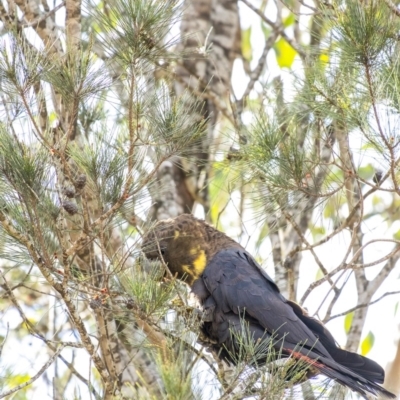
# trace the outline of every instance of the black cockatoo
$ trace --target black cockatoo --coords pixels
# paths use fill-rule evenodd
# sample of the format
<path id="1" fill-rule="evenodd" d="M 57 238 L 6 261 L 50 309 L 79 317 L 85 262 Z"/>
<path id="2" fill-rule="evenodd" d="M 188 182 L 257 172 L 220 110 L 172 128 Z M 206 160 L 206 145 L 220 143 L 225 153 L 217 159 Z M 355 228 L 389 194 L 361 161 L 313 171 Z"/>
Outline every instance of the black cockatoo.
<path id="1" fill-rule="evenodd" d="M 237 335 L 243 334 L 243 320 L 246 321 L 251 340 L 258 341 L 270 341 L 280 357 L 290 357 L 310 365 L 312 374 L 322 374 L 365 396 L 369 393 L 390 398 L 397 397 L 378 385 L 384 382 L 384 370 L 375 362 L 358 354 L 341 349 L 336 343 L 332 335 L 319 320 L 309 316 L 305 310 L 295 303 L 284 298 L 275 283 L 248 252 L 239 244 L 207 223 L 188 214 L 184 214 L 175 218 L 158 222 L 144 237 L 142 247 L 147 259 L 157 259 L 162 257 L 172 275 L 188 284 L 202 305 L 206 317 L 202 325 L 203 333 L 213 342 L 221 357 L 230 362 L 235 362 L 235 354 L 238 350 Z"/>

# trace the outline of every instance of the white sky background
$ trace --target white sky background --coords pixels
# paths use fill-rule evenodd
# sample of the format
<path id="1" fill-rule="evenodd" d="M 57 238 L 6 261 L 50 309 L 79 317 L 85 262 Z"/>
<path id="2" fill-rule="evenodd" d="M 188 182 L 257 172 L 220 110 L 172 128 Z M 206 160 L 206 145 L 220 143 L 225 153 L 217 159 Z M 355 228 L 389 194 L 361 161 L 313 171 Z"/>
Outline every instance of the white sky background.
<path id="1" fill-rule="evenodd" d="M 395 316 L 395 304 L 400 300 L 398 295 L 386 297 L 369 307 L 368 314 L 362 337 L 366 336 L 370 330 L 375 334 L 375 343 L 368 356 L 376 361 L 385 368 L 387 363 L 392 360 L 395 354 L 395 343 L 400 335 L 400 311 Z M 316 249 L 316 253 L 328 271 L 333 269 L 341 263 L 349 242 L 349 234 L 343 233 L 336 236 L 324 245 Z M 256 65 L 263 49 L 264 43 L 264 36 L 260 26 L 260 19 L 249 8 L 239 1 L 242 30 L 252 26 L 252 35 L 251 39 L 253 52 L 252 69 Z M 375 217 L 363 224 L 364 242 L 377 238 L 392 238 L 394 233 L 400 229 L 399 220 L 390 227 L 382 219 Z M 310 252 L 304 252 L 300 272 L 300 279 L 298 289 L 298 298 L 300 298 L 311 282 L 315 280 L 318 271 L 318 267 Z M 356 306 L 357 296 L 354 277 L 352 276 L 334 307 L 332 315 L 338 314 Z M 277 64 L 274 52 L 270 50 L 267 62 L 268 81 L 279 74 L 282 78 L 285 86 L 285 94 L 292 81 L 291 73 L 280 69 Z M 376 299 L 386 292 L 399 290 L 400 267 L 399 263 L 376 293 L 372 300 Z M 245 75 L 240 61 L 236 61 L 232 81 L 236 96 L 240 98 L 246 87 L 248 79 Z M 315 289 L 306 301 L 305 305 L 311 314 L 315 312 L 330 286 L 326 283 Z M 387 254 L 392 245 L 383 243 L 367 247 L 364 253 L 366 264 L 382 257 Z M 346 343 L 346 336 L 344 328 L 344 317 L 340 317 L 329 322 L 327 326 L 341 346 Z M 272 254 L 270 248 L 262 248 L 259 255 L 265 262 L 268 272 L 273 276 Z M 360 152 L 354 151 L 356 165 L 373 161 L 365 154 Z M 269 1 L 265 15 L 274 20 L 277 12 L 273 1 Z M 373 279 L 384 263 L 367 269 L 367 279 Z M 242 217 L 250 235 L 255 228 L 251 227 L 252 216 Z M 353 149 L 361 148 L 360 138 L 353 137 L 351 143 Z M 297 56 L 292 67 L 294 70 L 302 68 L 300 60 Z M 304 16 L 300 18 L 300 23 L 307 27 L 309 18 Z M 251 240 L 247 248 L 250 252 L 254 245 Z M 231 212 L 237 217 L 237 208 L 232 207 Z M 306 14 L 310 11 L 302 6 L 301 11 Z M 248 238 L 244 237 L 241 243 L 246 245 Z M 326 309 L 323 307 L 320 314 L 322 318 Z M 306 41 L 310 38 L 308 34 L 302 38 Z M 329 304 L 330 297 L 325 304 Z M 367 207 L 364 213 L 368 213 Z"/>
<path id="2" fill-rule="evenodd" d="M 398 300 L 398 296 L 389 296 L 369 307 L 367 319 L 363 334 L 363 338 L 371 330 L 375 336 L 375 343 L 368 356 L 384 366 L 393 358 L 395 349 L 394 345 L 399 336 L 400 311 L 394 316 L 395 305 Z M 44 351 L 38 359 L 39 341 L 26 336 L 21 342 L 11 340 L 7 341 L 3 353 L 9 357 L 1 359 L 0 370 L 6 365 L 13 366 L 15 372 L 29 371 L 32 377 L 48 359 L 48 353 Z M 344 233 L 335 237 L 324 245 L 315 250 L 328 271 L 339 265 L 347 248 L 349 237 Z M 254 254 L 255 242 L 259 228 L 256 224 L 249 208 L 244 215 L 238 216 L 237 207 L 229 206 L 222 220 L 222 226 L 229 227 L 231 221 L 241 218 L 245 225 L 247 234 L 240 238 L 243 245 Z M 242 29 L 252 26 L 253 68 L 257 62 L 262 52 L 264 44 L 264 36 L 261 30 L 259 17 L 239 1 Z M 391 238 L 394 232 L 400 230 L 400 221 L 389 227 L 378 218 L 373 218 L 364 225 L 365 240 L 382 237 Z M 318 270 L 316 263 L 311 254 L 304 252 L 301 267 L 298 293 L 300 298 L 310 283 L 315 280 Z M 333 314 L 341 313 L 356 305 L 356 293 L 353 276 L 334 307 Z M 292 77 L 288 71 L 281 71 L 276 62 L 274 52 L 270 51 L 268 56 L 266 78 L 270 80 L 277 75 L 282 75 L 285 87 L 290 87 Z M 241 62 L 237 61 L 234 68 L 232 82 L 236 96 L 240 98 L 246 87 L 248 80 L 244 73 Z M 380 297 L 385 292 L 398 290 L 400 269 L 399 264 L 378 290 L 374 298 Z M 327 291 L 329 285 L 325 284 L 314 290 L 307 300 L 305 305 L 311 314 L 317 309 Z M 328 322 L 327 326 L 341 346 L 345 344 L 344 316 Z M 365 252 L 365 261 L 370 262 L 386 254 L 388 249 L 382 244 L 370 246 Z M 32 399 L 53 399 L 52 393 L 43 380 L 39 379 L 34 385 L 36 389 Z M 265 261 L 263 265 L 273 277 L 273 269 L 271 249 L 267 240 L 258 255 Z M 9 323 L 11 331 L 21 322 L 18 313 L 11 308 L 4 316 Z M 77 370 L 87 377 L 88 361 L 86 356 L 78 357 Z M 379 270 L 380 265 L 368 269 L 367 276 L 372 279 Z M 273 2 L 269 1 L 267 15 L 274 19 L 275 11 Z M 65 14 L 63 9 L 57 12 L 57 21 L 61 26 L 64 22 Z M 236 238 L 237 229 L 233 227 L 226 232 Z M 54 368 L 50 367 L 47 372 L 48 378 L 51 381 Z M 357 163 L 365 162 L 365 156 L 359 153 Z M 300 60 L 295 60 L 293 68 L 301 68 Z M 58 315 L 62 318 L 64 312 L 61 308 Z M 300 23 L 308 24 L 306 16 Z M 355 137 L 353 145 L 359 146 Z M 73 340 L 67 336 L 64 340 Z M 321 317 L 325 314 L 322 308 Z M 178 33 L 179 27 L 174 27 Z"/>

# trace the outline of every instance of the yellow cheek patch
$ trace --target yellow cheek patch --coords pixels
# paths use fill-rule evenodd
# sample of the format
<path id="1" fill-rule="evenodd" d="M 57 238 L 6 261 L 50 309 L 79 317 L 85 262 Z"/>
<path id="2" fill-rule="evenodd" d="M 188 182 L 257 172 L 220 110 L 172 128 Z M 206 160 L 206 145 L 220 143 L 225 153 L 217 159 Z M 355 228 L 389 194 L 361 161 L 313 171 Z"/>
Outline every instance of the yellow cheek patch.
<path id="1" fill-rule="evenodd" d="M 204 250 L 200 250 L 198 253 L 198 256 L 194 259 L 193 264 L 194 269 L 197 276 L 200 276 L 203 272 L 206 266 L 207 262 L 207 259 Z"/>
<path id="2" fill-rule="evenodd" d="M 191 256 L 192 255 L 196 255 L 198 256 L 194 259 L 192 264 L 190 265 L 184 264 L 186 265 L 182 265 L 182 271 L 195 280 L 196 279 L 200 277 L 200 276 L 203 272 L 206 266 L 207 262 L 207 258 L 205 253 L 204 250 L 200 250 L 196 249 L 190 251 Z"/>

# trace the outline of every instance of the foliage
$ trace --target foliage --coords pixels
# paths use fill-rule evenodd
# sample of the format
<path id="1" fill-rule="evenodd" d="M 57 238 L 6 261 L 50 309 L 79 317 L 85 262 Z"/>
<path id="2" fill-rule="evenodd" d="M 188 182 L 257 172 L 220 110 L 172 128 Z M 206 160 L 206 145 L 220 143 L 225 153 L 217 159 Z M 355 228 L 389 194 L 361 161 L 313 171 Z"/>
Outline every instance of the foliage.
<path id="1" fill-rule="evenodd" d="M 98 2 L 48 4 L 34 1 L 0 4 L 2 35 L 0 50 L 0 275 L 1 340 L 0 397 L 29 398 L 47 391 L 58 398 L 113 398 L 168 399 L 217 398 L 310 398 L 335 397 L 335 389 L 318 381 L 299 386 L 307 370 L 291 361 L 276 363 L 268 343 L 255 343 L 245 334 L 238 337 L 242 352 L 235 366 L 226 366 L 211 351 L 200 329 L 202 316 L 185 286 L 166 273 L 165 266 L 146 262 L 139 254 L 141 235 L 155 220 L 188 211 L 197 213 L 247 246 L 272 272 L 284 295 L 303 304 L 325 322 L 342 317 L 347 349 L 371 355 L 381 339 L 377 326 L 365 327 L 368 305 L 399 291 L 389 289 L 399 256 L 399 148 L 400 92 L 399 13 L 386 1 L 335 0 L 307 5 L 299 0 L 274 4 L 241 0 L 241 13 L 219 2 L 206 13 L 184 2 L 165 0 L 114 0 Z M 226 33 L 240 14 L 242 39 L 229 49 L 222 47 L 238 36 Z M 245 71 L 230 83 L 233 58 L 240 57 Z M 310 256 L 317 271 L 301 263 L 303 254 Z M 336 244 L 335 253 L 325 257 L 327 242 Z M 268 363 L 261 367 L 255 362 L 267 354 Z M 300 270 L 307 280 L 306 285 L 298 286 Z M 353 304 L 342 300 L 351 292 Z"/>

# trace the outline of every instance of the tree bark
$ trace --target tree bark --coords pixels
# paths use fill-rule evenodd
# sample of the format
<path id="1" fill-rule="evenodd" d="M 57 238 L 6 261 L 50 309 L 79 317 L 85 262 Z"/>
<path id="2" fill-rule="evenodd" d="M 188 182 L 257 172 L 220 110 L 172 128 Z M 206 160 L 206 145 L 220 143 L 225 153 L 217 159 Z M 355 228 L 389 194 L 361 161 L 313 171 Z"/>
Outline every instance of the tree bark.
<path id="1" fill-rule="evenodd" d="M 176 69 L 177 78 L 174 84 L 174 89 L 177 96 L 181 95 L 187 90 L 210 91 L 219 99 L 228 100 L 233 63 L 240 47 L 240 27 L 237 0 L 186 0 L 183 6 L 185 11 L 182 18 L 181 29 L 182 44 L 180 49 L 188 56 Z M 199 105 L 188 118 L 208 121 L 207 133 L 195 147 L 189 150 L 190 156 L 183 158 L 177 157 L 162 164 L 158 172 L 158 180 L 153 198 L 154 204 L 149 214 L 150 219 L 157 220 L 192 212 L 195 203 L 203 205 L 206 217 L 209 208 L 208 189 L 210 150 L 218 117 L 218 109 L 211 99 L 200 101 Z"/>
<path id="2" fill-rule="evenodd" d="M 383 387 L 393 393 L 397 395 L 399 399 L 400 393 L 400 339 L 398 339 L 396 346 L 396 353 L 393 361 L 389 363 L 386 369 L 385 381 L 384 382 Z M 383 396 L 378 398 L 383 399 Z"/>

